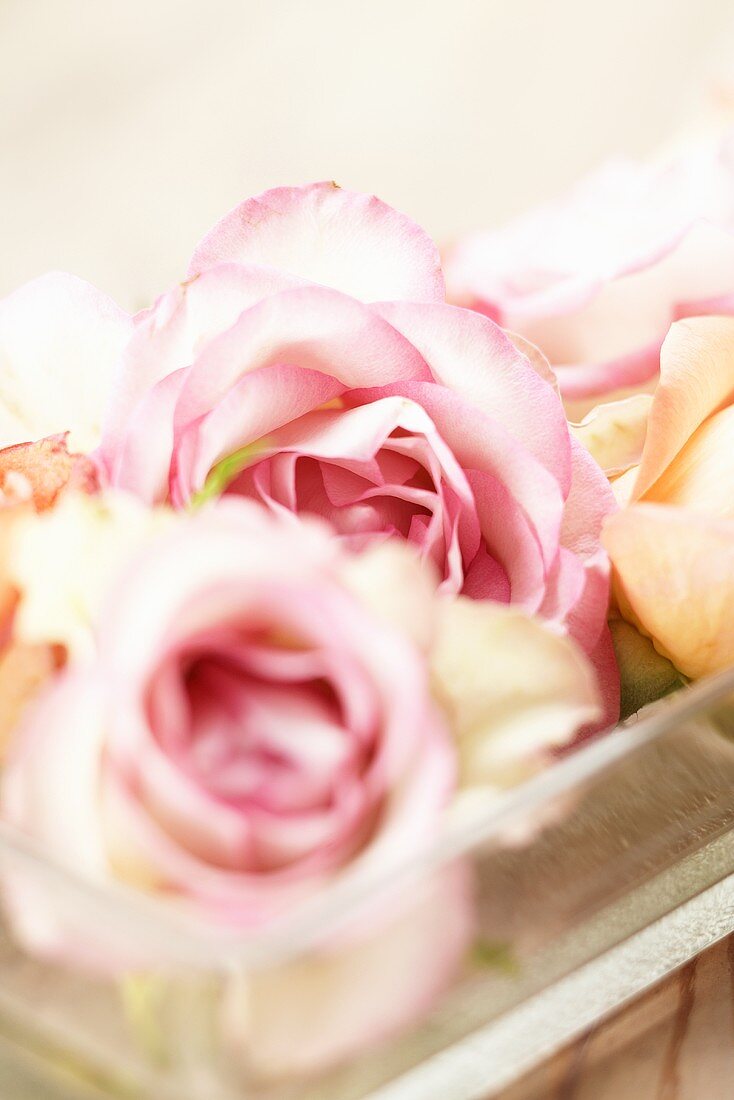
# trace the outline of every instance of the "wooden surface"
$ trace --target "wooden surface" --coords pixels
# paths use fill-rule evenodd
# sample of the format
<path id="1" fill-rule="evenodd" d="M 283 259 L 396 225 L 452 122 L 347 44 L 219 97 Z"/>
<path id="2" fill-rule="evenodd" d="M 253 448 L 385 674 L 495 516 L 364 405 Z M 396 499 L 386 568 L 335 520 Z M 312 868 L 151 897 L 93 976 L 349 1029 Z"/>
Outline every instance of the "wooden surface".
<path id="1" fill-rule="evenodd" d="M 592 1030 L 520 1082 L 492 1100 L 734 1100 L 734 935 L 714 946 L 626 1008 Z"/>

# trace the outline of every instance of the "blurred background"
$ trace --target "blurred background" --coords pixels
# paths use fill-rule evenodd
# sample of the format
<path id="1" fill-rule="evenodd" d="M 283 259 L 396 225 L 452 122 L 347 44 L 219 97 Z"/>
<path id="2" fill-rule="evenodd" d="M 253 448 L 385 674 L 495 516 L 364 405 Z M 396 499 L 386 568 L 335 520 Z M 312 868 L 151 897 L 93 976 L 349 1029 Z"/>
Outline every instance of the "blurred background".
<path id="1" fill-rule="evenodd" d="M 681 132 L 731 109 L 729 54 L 734 58 L 734 9 L 730 0 L 440 0 L 127 0 L 0 0 L 0 294 L 51 267 L 67 269 L 99 285 L 128 308 L 139 308 L 182 274 L 194 243 L 213 222 L 240 199 L 273 185 L 331 177 L 344 185 L 376 193 L 422 222 L 437 239 L 447 240 L 468 229 L 497 224 L 530 203 L 552 195 L 600 160 L 615 154 L 645 155 L 674 140 Z"/>

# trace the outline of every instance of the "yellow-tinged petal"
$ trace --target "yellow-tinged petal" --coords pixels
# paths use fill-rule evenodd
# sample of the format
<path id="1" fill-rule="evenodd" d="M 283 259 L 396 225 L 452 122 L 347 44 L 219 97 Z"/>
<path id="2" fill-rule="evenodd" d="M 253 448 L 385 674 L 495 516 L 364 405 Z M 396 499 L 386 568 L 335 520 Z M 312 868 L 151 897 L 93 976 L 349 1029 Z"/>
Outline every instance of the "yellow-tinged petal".
<path id="1" fill-rule="evenodd" d="M 360 554 L 345 556 L 340 568 L 341 579 L 371 612 L 409 636 L 421 649 L 428 650 L 434 634 L 436 609 L 436 592 L 439 582 L 438 574 L 431 563 L 419 559 L 413 548 L 406 543 L 395 539 L 390 539 L 365 548 Z"/>
<path id="2" fill-rule="evenodd" d="M 604 526 L 603 541 L 614 566 L 616 594 L 623 616 L 634 621 L 653 639 L 656 649 L 688 677 L 698 678 L 734 665 L 734 523 L 665 505 L 640 503 L 612 515 Z"/>
<path id="3" fill-rule="evenodd" d="M 653 399 L 650 394 L 638 394 L 622 400 L 597 405 L 578 425 L 570 424 L 570 431 L 588 451 L 610 478 L 623 473 L 640 462 L 646 437 L 648 416 Z"/>
<path id="4" fill-rule="evenodd" d="M 648 501 L 689 507 L 722 518 L 734 518 L 734 406 L 729 406 L 710 417 L 699 427 L 644 497 Z"/>
<path id="5" fill-rule="evenodd" d="M 611 480 L 610 485 L 616 501 L 619 508 L 624 508 L 632 502 L 634 486 L 637 476 L 637 467 L 632 467 L 631 469 Z"/>
<path id="6" fill-rule="evenodd" d="M 575 644 L 517 610 L 490 602 L 461 598 L 441 603 L 436 641 L 432 655 L 432 672 L 436 695 L 443 704 L 458 742 L 463 785 L 511 786 L 537 767 L 538 760 L 553 746 L 570 742 L 580 727 L 599 718 L 600 704 L 593 670 Z"/>
<path id="7" fill-rule="evenodd" d="M 675 323 L 671 328 L 661 350 L 661 368 L 660 379 L 649 415 L 647 435 L 635 490 L 636 499 L 644 495 L 654 484 L 691 436 L 709 416 L 734 397 L 734 318 L 709 316 L 689 319 Z"/>
<path id="8" fill-rule="evenodd" d="M 55 643 L 65 646 L 72 658 L 89 651 L 94 646 L 94 623 L 115 570 L 149 533 L 170 520 L 165 509 L 148 509 L 132 496 L 111 492 L 95 496 L 66 491 L 54 508 L 41 514 L 25 511 L 10 528 L 6 575 L 21 594 L 14 621 L 14 637 L 27 645 Z"/>

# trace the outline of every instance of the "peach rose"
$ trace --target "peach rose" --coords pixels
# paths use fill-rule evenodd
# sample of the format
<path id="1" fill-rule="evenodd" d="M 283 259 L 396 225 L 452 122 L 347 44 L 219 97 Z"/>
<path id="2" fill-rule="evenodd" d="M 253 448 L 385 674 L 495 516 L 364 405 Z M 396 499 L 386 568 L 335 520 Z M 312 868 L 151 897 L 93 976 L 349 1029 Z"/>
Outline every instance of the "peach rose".
<path id="1" fill-rule="evenodd" d="M 686 676 L 694 679 L 734 665 L 734 319 L 710 316 L 674 323 L 662 347 L 659 386 L 652 400 L 640 460 L 616 481 L 618 495 L 628 506 L 607 521 L 603 538 L 613 563 L 617 597 L 622 614 L 653 639 L 656 648 Z"/>

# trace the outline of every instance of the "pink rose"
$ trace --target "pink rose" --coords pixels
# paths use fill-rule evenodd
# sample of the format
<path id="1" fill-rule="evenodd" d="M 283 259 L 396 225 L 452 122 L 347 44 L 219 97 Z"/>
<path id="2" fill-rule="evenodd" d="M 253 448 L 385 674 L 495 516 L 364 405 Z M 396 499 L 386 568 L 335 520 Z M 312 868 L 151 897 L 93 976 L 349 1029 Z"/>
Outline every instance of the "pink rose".
<path id="1" fill-rule="evenodd" d="M 617 681 L 606 625 L 609 565 L 598 540 L 603 519 L 615 504 L 600 469 L 571 437 L 548 365 L 533 347 L 517 347 L 489 318 L 446 304 L 437 249 L 421 229 L 374 198 L 317 184 L 272 191 L 242 204 L 220 222 L 196 249 L 187 282 L 162 297 L 136 324 L 115 389 L 99 459 L 112 485 L 128 489 L 148 500 L 170 499 L 177 507 L 222 491 L 264 501 L 271 509 L 324 516 L 353 548 L 390 537 L 406 539 L 437 567 L 444 592 L 511 603 L 570 632 L 596 661 L 607 693 L 609 721 L 616 715 Z"/>
<path id="2" fill-rule="evenodd" d="M 21 595 L 17 625 L 24 643 L 62 642 L 70 661 L 16 731 L 2 782 L 2 815 L 76 876 L 103 885 L 116 880 L 161 897 L 189 931 L 194 918 L 196 957 L 224 971 L 222 995 L 211 1007 L 222 1041 L 264 1076 L 302 1071 L 333 1062 L 415 1020 L 458 972 L 475 925 L 468 863 L 421 867 L 421 856 L 455 824 L 475 821 L 511 787 L 547 764 L 554 751 L 600 714 L 593 670 L 573 642 L 520 612 L 493 602 L 443 598 L 406 544 L 393 540 L 350 555 L 322 523 L 275 514 L 247 500 L 230 498 L 191 515 L 144 508 L 131 497 L 105 493 L 98 497 L 69 494 L 51 512 L 28 516 L 11 543 L 8 567 Z M 81 905 L 77 894 L 19 868 L 9 868 L 3 881 L 12 927 L 29 951 L 115 976 L 142 972 L 154 983 L 181 969 L 181 947 L 155 921 L 142 940 L 132 936 L 128 919 Z M 324 924 L 314 941 L 278 951 L 283 921 L 304 906 L 334 905 L 332 891 L 357 897 L 344 920 Z M 255 934 L 269 935 L 271 958 L 246 961 L 263 948 Z"/>
<path id="3" fill-rule="evenodd" d="M 590 175 L 561 200 L 536 208 L 500 229 L 468 236 L 452 249 L 445 264 L 451 300 L 478 309 L 537 344 L 548 357 L 557 374 L 562 393 L 573 416 L 582 414 L 596 401 L 653 385 L 658 374 L 660 345 L 672 321 L 704 312 L 734 311 L 734 139 L 729 138 L 719 149 L 698 151 L 663 168 L 619 160 Z"/>
<path id="4" fill-rule="evenodd" d="M 99 880 L 114 878 L 165 894 L 171 902 L 209 923 L 212 935 L 262 931 L 332 883 L 387 872 L 431 845 L 457 786 L 456 748 L 430 693 L 425 659 L 417 645 L 367 608 L 348 583 L 335 541 L 319 526 L 287 523 L 242 500 L 167 522 L 128 557 L 98 615 L 95 654 L 73 663 L 33 711 L 3 775 L 3 814 L 79 875 Z M 288 984 L 291 1024 L 269 1029 L 264 1037 L 247 1035 L 248 1013 L 267 1012 L 284 979 L 282 971 L 254 979 L 256 992 L 238 1011 L 244 976 L 227 997 L 225 1028 L 260 1063 L 281 1060 L 280 1071 L 333 1060 L 413 1019 L 453 977 L 468 942 L 472 923 L 465 877 L 451 868 L 402 897 L 373 904 L 356 929 L 333 942 L 324 953 L 322 996 L 309 1000 L 307 1018 L 294 1023 L 299 994 L 298 962 Z M 135 958 L 135 943 L 116 944 L 114 930 L 80 926 L 79 910 L 18 876 L 8 884 L 14 924 L 31 950 L 113 971 L 165 964 L 165 958 Z M 307 1031 L 314 1011 L 320 1026 L 289 1051 L 287 1026 Z M 586 688 L 585 713 L 593 713 L 594 699 Z"/>

